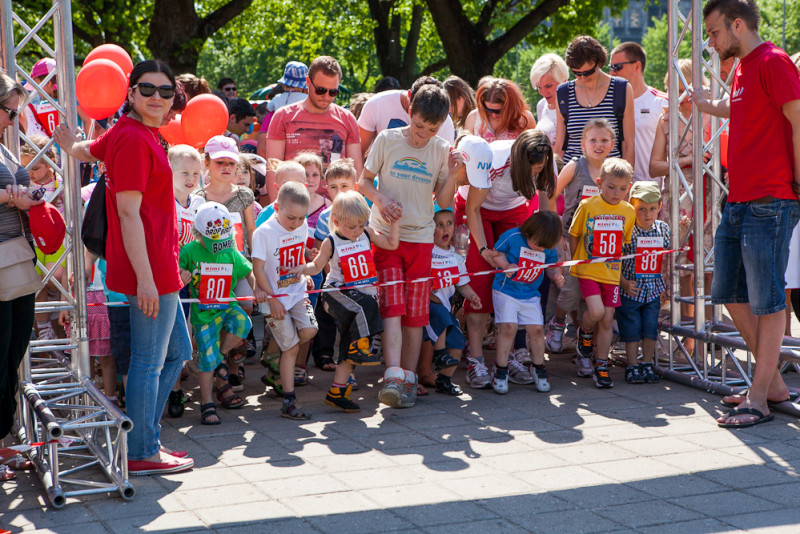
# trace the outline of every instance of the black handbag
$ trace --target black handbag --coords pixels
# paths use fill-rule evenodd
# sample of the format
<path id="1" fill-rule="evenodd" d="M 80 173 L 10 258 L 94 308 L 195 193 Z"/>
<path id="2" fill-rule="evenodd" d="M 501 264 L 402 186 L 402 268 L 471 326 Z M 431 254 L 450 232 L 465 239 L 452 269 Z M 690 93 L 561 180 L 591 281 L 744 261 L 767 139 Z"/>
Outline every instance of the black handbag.
<path id="1" fill-rule="evenodd" d="M 105 193 L 106 187 L 105 180 L 105 176 L 101 176 L 97 182 L 85 211 L 81 229 L 81 239 L 88 250 L 94 255 L 105 260 L 106 246 L 106 242 L 108 231 L 107 214 Z"/>

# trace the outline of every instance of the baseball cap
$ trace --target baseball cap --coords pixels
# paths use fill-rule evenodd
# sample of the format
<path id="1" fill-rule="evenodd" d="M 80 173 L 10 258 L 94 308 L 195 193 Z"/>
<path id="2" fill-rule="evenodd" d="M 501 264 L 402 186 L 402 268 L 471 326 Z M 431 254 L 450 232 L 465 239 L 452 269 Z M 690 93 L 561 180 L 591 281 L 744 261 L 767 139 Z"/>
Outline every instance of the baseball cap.
<path id="1" fill-rule="evenodd" d="M 307 89 L 306 78 L 308 74 L 308 68 L 304 63 L 296 61 L 291 61 L 286 64 L 284 73 L 282 78 L 277 81 L 286 86 L 303 89 Z"/>
<path id="2" fill-rule="evenodd" d="M 65 237 L 66 229 L 65 221 L 62 215 L 55 206 L 49 203 L 44 203 L 30 207 L 28 212 L 30 229 L 37 247 L 46 255 L 53 254 L 57 252 L 61 246 Z"/>
<path id="3" fill-rule="evenodd" d="M 630 198 L 632 199 L 636 198 L 646 203 L 655 203 L 661 201 L 661 194 L 659 184 L 654 181 L 637 181 L 631 186 L 630 193 Z"/>
<path id="4" fill-rule="evenodd" d="M 491 187 L 491 182 L 489 174 L 493 161 L 493 152 L 488 142 L 482 138 L 474 135 L 466 135 L 460 139 L 458 146 L 458 150 L 462 151 L 466 168 L 467 177 L 470 184 L 474 187 L 482 189 L 487 189 Z"/>
<path id="5" fill-rule="evenodd" d="M 205 146 L 204 151 L 212 160 L 224 158 L 230 158 L 238 162 L 239 160 L 239 151 L 236 144 L 236 141 L 231 138 L 221 135 L 217 135 L 208 140 Z"/>
<path id="6" fill-rule="evenodd" d="M 220 253 L 235 249 L 233 222 L 232 224 L 230 213 L 226 207 L 219 203 L 210 201 L 202 204 L 195 215 L 194 228 L 201 235 L 205 248 L 214 254 Z"/>
<path id="7" fill-rule="evenodd" d="M 31 78 L 42 76 L 46 76 L 56 69 L 56 61 L 51 58 L 43 58 L 38 61 L 34 66 L 30 74 Z"/>

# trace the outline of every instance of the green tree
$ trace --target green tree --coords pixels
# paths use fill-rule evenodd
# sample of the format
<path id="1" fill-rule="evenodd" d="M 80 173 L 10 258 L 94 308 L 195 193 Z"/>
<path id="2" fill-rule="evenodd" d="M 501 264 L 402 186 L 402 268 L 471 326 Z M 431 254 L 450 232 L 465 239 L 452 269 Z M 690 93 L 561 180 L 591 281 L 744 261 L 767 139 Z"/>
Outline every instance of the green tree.
<path id="1" fill-rule="evenodd" d="M 782 42 L 784 25 L 784 0 L 762 0 L 758 2 L 762 17 L 762 22 L 759 30 L 763 39 L 773 42 L 778 46 L 783 46 Z M 785 50 L 789 55 L 800 52 L 800 1 L 787 0 L 785 4 L 786 9 L 785 26 L 785 35 L 786 39 Z"/>

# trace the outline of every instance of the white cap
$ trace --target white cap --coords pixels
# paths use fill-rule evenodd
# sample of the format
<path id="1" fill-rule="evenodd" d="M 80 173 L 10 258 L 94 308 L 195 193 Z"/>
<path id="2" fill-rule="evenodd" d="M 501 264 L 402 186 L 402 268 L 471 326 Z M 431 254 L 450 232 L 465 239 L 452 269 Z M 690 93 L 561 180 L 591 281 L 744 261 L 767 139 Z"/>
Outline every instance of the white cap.
<path id="1" fill-rule="evenodd" d="M 239 153 L 236 141 L 231 138 L 221 135 L 217 135 L 208 140 L 203 151 L 213 160 L 224 158 L 229 158 L 239 162 Z"/>
<path id="2" fill-rule="evenodd" d="M 214 253 L 221 252 L 227 249 L 233 248 L 233 226 L 230 213 L 226 207 L 219 203 L 210 201 L 202 204 L 197 210 L 194 221 L 194 228 L 202 235 L 205 246 L 208 250 Z"/>
<path id="3" fill-rule="evenodd" d="M 466 135 L 460 139 L 458 146 L 458 150 L 462 152 L 466 168 L 467 177 L 471 186 L 481 189 L 489 189 L 491 186 L 491 181 L 489 175 L 493 160 L 493 153 L 487 141 L 480 137 L 473 135 Z"/>

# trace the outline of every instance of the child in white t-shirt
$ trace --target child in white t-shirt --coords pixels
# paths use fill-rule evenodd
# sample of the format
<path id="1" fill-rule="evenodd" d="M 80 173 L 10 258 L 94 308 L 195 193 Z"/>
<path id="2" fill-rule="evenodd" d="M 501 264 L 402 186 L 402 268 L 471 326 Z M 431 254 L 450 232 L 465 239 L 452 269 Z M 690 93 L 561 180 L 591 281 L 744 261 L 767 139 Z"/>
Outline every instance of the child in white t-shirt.
<path id="1" fill-rule="evenodd" d="M 466 274 L 465 261 L 450 243 L 455 229 L 453 209 L 449 208 L 440 208 L 437 203 L 435 207 L 434 222 L 436 226 L 434 233 L 434 247 L 432 253 L 432 275 L 433 279 L 429 310 L 429 324 L 425 326 L 424 339 L 433 343 L 433 367 L 438 374 L 435 380 L 435 387 L 438 392 L 455 396 L 463 394 L 461 387 L 452 382 L 452 377 L 461 358 L 466 339 L 452 310 L 451 300 L 455 293 L 456 289 L 478 309 L 482 308 L 480 298 L 469 285 L 470 278 Z"/>
<path id="2" fill-rule="evenodd" d="M 294 182 L 288 182 L 281 185 L 275 205 L 275 214 L 255 230 L 253 237 L 253 260 L 255 277 L 259 287 L 264 289 L 268 295 L 267 302 L 261 305 L 261 310 L 264 315 L 273 338 L 281 350 L 280 363 L 280 378 L 284 400 L 280 415 L 295 420 L 309 419 L 310 415 L 297 403 L 294 388 L 294 367 L 300 344 L 310 341 L 316 333 L 317 325 L 313 310 L 306 294 L 308 280 L 306 276 L 289 272 L 287 268 L 295 267 L 304 263 L 305 244 L 308 232 L 306 218 L 309 202 L 309 194 L 304 185 Z"/>

